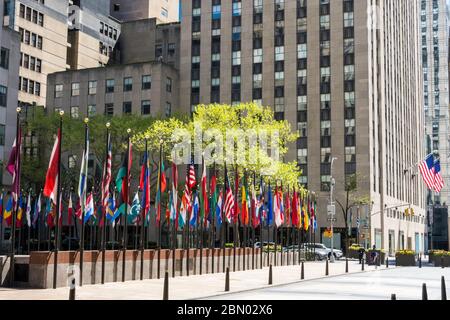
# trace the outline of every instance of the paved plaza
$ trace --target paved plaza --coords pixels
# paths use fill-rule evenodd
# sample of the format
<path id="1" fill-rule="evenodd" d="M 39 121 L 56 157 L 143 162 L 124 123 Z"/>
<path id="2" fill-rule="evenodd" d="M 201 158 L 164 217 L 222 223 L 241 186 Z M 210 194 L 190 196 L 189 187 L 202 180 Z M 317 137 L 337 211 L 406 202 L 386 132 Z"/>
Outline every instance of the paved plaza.
<path id="1" fill-rule="evenodd" d="M 108 283 L 104 285 L 86 285 L 76 288 L 76 299 L 83 300 L 162 300 L 164 279 Z M 179 277 L 169 279 L 169 300 L 198 299 L 224 294 L 225 282 L 225 273 Z M 68 300 L 69 288 L 47 289 L 42 290 L 36 289 L 16 289 L 0 288 L 0 300 L 8 299 L 17 300 L 21 299 L 28 300 Z M 269 268 L 264 269 L 238 272 L 230 272 L 230 292 L 240 292 L 244 290 L 268 288 L 268 282 Z M 273 285 L 287 284 L 300 281 L 300 266 L 273 267 Z M 325 262 L 306 262 L 305 267 L 305 280 L 318 279 L 325 277 Z M 345 274 L 345 260 L 329 264 L 329 278 Z M 354 274 L 361 273 L 361 265 L 356 261 L 349 261 L 349 273 Z M 375 271 L 375 267 L 366 265 L 364 274 L 367 276 Z M 377 268 L 385 269 L 385 265 Z"/>

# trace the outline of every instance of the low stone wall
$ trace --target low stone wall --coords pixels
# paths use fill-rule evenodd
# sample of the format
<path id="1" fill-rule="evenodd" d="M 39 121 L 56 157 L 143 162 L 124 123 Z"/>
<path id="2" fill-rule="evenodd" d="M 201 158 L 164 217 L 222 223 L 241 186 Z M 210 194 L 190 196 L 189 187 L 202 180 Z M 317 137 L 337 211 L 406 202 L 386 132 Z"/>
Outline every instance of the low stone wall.
<path id="1" fill-rule="evenodd" d="M 54 253 L 50 252 L 32 252 L 30 257 L 29 274 L 29 288 L 53 288 Z M 223 249 L 189 249 L 189 275 L 194 275 L 210 273 L 224 272 Z M 225 268 L 229 267 L 231 271 L 239 271 L 251 269 L 261 267 L 260 249 L 254 249 L 254 263 L 252 248 L 236 248 L 236 256 L 234 260 L 234 249 L 228 247 L 225 251 Z M 67 287 L 70 280 L 74 277 L 79 285 L 80 277 L 80 252 L 58 252 L 57 287 Z M 160 250 L 160 278 L 164 277 L 166 269 L 172 278 L 174 265 L 175 271 L 175 276 L 187 276 L 187 250 L 178 249 L 174 251 L 170 250 Z M 98 251 L 85 251 L 83 262 L 83 284 L 101 284 L 102 266 L 102 253 Z M 117 251 L 108 250 L 105 254 L 105 282 L 122 282 L 123 251 Z M 125 281 L 139 280 L 141 271 L 141 251 L 126 250 L 125 259 Z M 156 279 L 158 275 L 158 250 L 144 250 L 143 255 L 143 279 Z M 283 265 L 298 263 L 298 252 L 294 254 L 290 253 L 283 253 Z M 267 253 L 263 252 L 263 266 L 268 266 L 268 261 Z M 277 265 L 281 265 L 281 252 L 277 252 Z M 274 265 L 274 255 L 272 251 L 269 263 Z M 211 262 L 214 254 L 214 266 Z"/>

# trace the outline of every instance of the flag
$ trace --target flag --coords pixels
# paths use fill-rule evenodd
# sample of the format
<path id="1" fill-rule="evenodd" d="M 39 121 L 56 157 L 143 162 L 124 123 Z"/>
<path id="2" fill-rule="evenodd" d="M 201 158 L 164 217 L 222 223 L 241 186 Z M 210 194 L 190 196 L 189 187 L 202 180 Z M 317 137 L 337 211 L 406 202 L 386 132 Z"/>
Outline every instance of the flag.
<path id="1" fill-rule="evenodd" d="M 135 224 L 138 222 L 139 216 L 141 212 L 141 204 L 140 204 L 138 192 L 137 193 L 136 191 L 135 196 L 132 202 L 130 213 L 127 215 L 129 224 Z"/>
<path id="2" fill-rule="evenodd" d="M 271 187 L 269 184 L 268 195 L 268 201 L 267 208 L 268 206 L 267 219 L 267 226 L 271 226 L 273 223 L 273 205 L 272 203 L 273 201 Z"/>
<path id="3" fill-rule="evenodd" d="M 230 223 L 233 221 L 233 217 L 235 202 L 233 192 L 232 190 L 227 175 L 226 180 L 226 191 L 224 208 L 224 212 L 228 223 Z"/>
<path id="4" fill-rule="evenodd" d="M 278 187 L 277 187 L 275 192 L 274 199 L 274 209 L 273 209 L 275 216 L 275 223 L 277 228 L 281 226 L 283 222 L 281 210 L 281 201 L 280 192 L 278 191 Z"/>
<path id="5" fill-rule="evenodd" d="M 2 228 L 3 222 L 3 200 L 4 196 L 3 191 L 0 195 L 0 228 Z"/>
<path id="6" fill-rule="evenodd" d="M 103 170 L 102 185 L 102 204 L 105 211 L 107 210 L 109 199 L 109 194 L 110 186 L 112 175 L 112 146 L 110 134 L 108 133 L 107 141 L 108 147 L 107 155 L 105 161 Z"/>
<path id="7" fill-rule="evenodd" d="M 160 163 L 158 173 L 158 187 L 156 196 L 155 200 L 156 210 L 156 221 L 159 225 L 160 224 L 161 218 L 161 200 L 162 194 L 165 190 L 166 184 L 165 172 L 164 167 L 164 163 L 162 160 L 162 149 L 160 152 Z"/>
<path id="8" fill-rule="evenodd" d="M 129 139 L 127 151 L 122 164 L 117 175 L 116 180 L 116 185 L 119 192 L 122 196 L 122 202 L 129 204 L 129 189 L 131 177 L 132 155 L 132 147 L 131 140 Z"/>
<path id="9" fill-rule="evenodd" d="M 13 179 L 12 184 L 12 195 L 15 201 L 17 201 L 18 196 L 20 192 L 20 159 L 21 153 L 20 155 L 21 147 L 21 129 L 19 125 L 18 134 L 18 139 L 16 138 L 11 151 L 8 163 L 6 168 L 8 172 L 12 175 Z"/>
<path id="10" fill-rule="evenodd" d="M 49 165 L 46 176 L 45 184 L 44 189 L 44 196 L 48 197 L 54 202 L 56 202 L 56 198 L 58 179 L 58 173 L 60 165 L 60 161 L 59 157 L 61 145 L 60 143 L 61 139 L 61 131 L 59 128 L 57 136 L 51 155 Z"/>
<path id="11" fill-rule="evenodd" d="M 259 224 L 259 215 L 258 210 L 259 210 L 257 197 L 256 196 L 256 192 L 254 184 L 252 184 L 251 197 L 251 208 L 252 224 L 253 228 L 256 228 Z"/>
<path id="12" fill-rule="evenodd" d="M 199 201 L 197 192 L 195 192 L 193 205 L 191 217 L 190 222 L 190 226 L 195 227 L 197 222 L 199 207 Z"/>
<path id="13" fill-rule="evenodd" d="M 114 223 L 114 222 L 117 217 L 118 211 L 116 208 L 115 194 L 113 192 L 113 195 L 109 198 L 108 203 L 106 218 L 110 221 Z"/>
<path id="14" fill-rule="evenodd" d="M 441 169 L 440 162 L 438 159 L 434 164 L 434 182 L 435 180 L 434 186 L 434 190 L 438 193 L 440 193 L 443 188 L 445 184 L 444 180 L 441 174 Z"/>
<path id="15" fill-rule="evenodd" d="M 84 220 L 84 224 L 86 224 L 89 220 L 91 216 L 94 216 L 94 204 L 93 195 L 94 194 L 90 193 L 86 200 L 86 210 Z"/>
<path id="16" fill-rule="evenodd" d="M 19 204 L 18 211 L 16 217 L 16 226 L 17 228 L 21 228 L 22 227 L 23 215 L 23 203 L 22 194 L 20 194 L 19 200 Z"/>
<path id="17" fill-rule="evenodd" d="M 28 195 L 26 211 L 27 226 L 30 227 L 31 227 L 31 194 L 29 193 Z"/>
<path id="18" fill-rule="evenodd" d="M 210 210 L 208 217 L 208 221 L 212 224 L 212 223 L 215 219 L 216 213 L 216 207 L 218 200 L 218 199 L 217 181 L 215 171 L 212 177 L 211 176 L 210 185 L 210 189 L 211 197 L 210 206 L 209 210 Z"/>
<path id="19" fill-rule="evenodd" d="M 13 202 L 13 198 L 14 197 L 10 196 L 7 203 L 3 216 L 3 220 L 5 221 L 7 226 L 11 226 L 12 224 L 12 220 Z"/>
<path id="20" fill-rule="evenodd" d="M 150 215 L 150 171 L 149 154 L 147 150 L 144 154 L 144 159 L 141 170 L 140 183 L 140 188 L 142 191 L 142 201 L 141 205 L 144 209 L 143 214 L 143 218 L 147 227 L 149 225 Z"/>
<path id="21" fill-rule="evenodd" d="M 172 165 L 172 184 L 171 205 L 171 221 L 173 221 L 175 225 L 176 230 L 178 230 L 178 214 L 179 216 L 178 207 L 178 194 L 177 189 L 178 175 L 177 166 L 175 162 L 173 162 Z"/>
<path id="22" fill-rule="evenodd" d="M 432 190 L 434 188 L 435 182 L 435 177 L 434 158 L 433 154 L 430 154 L 427 158 L 420 163 L 419 168 L 420 171 L 423 179 L 428 188 L 428 189 Z"/>
<path id="23" fill-rule="evenodd" d="M 191 190 L 196 184 L 196 177 L 195 168 L 192 162 L 189 167 L 189 171 L 188 178 L 189 176 L 188 185 Z"/>
<path id="24" fill-rule="evenodd" d="M 284 223 L 289 227 L 291 223 L 291 214 L 290 191 L 288 187 L 288 192 L 286 197 L 286 201 L 284 203 L 285 212 L 284 217 Z"/>
<path id="25" fill-rule="evenodd" d="M 241 205 L 241 223 L 246 226 L 248 225 L 249 220 L 248 203 L 246 185 L 246 180 L 244 175 L 244 180 L 242 186 Z"/>
<path id="26" fill-rule="evenodd" d="M 73 208 L 72 197 L 72 193 L 69 194 L 68 211 L 68 225 L 70 226 L 72 225 L 73 215 Z"/>
<path id="27" fill-rule="evenodd" d="M 264 186 L 262 178 L 261 177 L 260 184 L 260 194 L 257 201 L 256 206 L 256 211 L 258 222 L 262 227 L 266 214 L 266 212 L 264 202 L 265 202 L 264 195 Z"/>
<path id="28" fill-rule="evenodd" d="M 206 163 L 204 159 L 203 162 L 203 166 L 201 182 L 201 190 L 202 194 L 201 200 L 202 204 L 201 217 L 202 221 L 206 226 L 206 222 L 208 215 L 208 195 L 207 186 L 206 167 Z"/>
<path id="29" fill-rule="evenodd" d="M 188 215 L 190 204 L 190 200 L 188 188 L 188 185 L 185 185 L 185 188 L 181 201 L 180 211 L 178 219 L 178 224 L 179 228 L 183 228 L 186 223 L 186 220 Z"/>
<path id="30" fill-rule="evenodd" d="M 303 212 L 303 226 L 305 231 L 309 231 L 310 221 L 307 208 L 307 197 L 306 190 L 303 195 L 303 202 L 302 200 L 303 206 L 302 210 Z"/>
<path id="31" fill-rule="evenodd" d="M 239 175 L 237 166 L 236 165 L 235 176 L 235 186 L 236 198 L 234 204 L 234 210 L 233 223 L 237 223 L 239 214 L 238 198 L 239 182 Z"/>
<path id="32" fill-rule="evenodd" d="M 221 226 L 223 222 L 222 219 L 222 209 L 223 197 L 223 193 L 224 192 L 220 191 L 217 201 L 216 205 L 216 209 L 217 225 L 219 227 Z"/>

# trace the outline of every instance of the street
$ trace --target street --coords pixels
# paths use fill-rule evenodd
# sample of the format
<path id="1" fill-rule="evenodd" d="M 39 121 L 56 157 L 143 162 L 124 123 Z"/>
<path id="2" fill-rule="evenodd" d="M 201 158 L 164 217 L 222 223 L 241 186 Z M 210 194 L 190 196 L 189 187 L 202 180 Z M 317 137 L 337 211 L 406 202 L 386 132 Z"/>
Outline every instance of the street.
<path id="1" fill-rule="evenodd" d="M 424 267 L 420 269 L 416 267 L 404 267 L 402 268 L 392 268 L 387 270 L 384 268 L 368 273 L 359 273 L 326 278 L 315 279 L 293 284 L 284 285 L 238 293 L 216 296 L 210 299 L 231 300 L 383 300 L 390 299 L 391 294 L 396 294 L 398 300 L 418 300 L 422 299 L 422 283 L 426 283 L 429 300 L 441 300 L 441 276 L 445 277 L 447 292 L 450 286 L 450 268 L 443 269 L 432 267 Z"/>

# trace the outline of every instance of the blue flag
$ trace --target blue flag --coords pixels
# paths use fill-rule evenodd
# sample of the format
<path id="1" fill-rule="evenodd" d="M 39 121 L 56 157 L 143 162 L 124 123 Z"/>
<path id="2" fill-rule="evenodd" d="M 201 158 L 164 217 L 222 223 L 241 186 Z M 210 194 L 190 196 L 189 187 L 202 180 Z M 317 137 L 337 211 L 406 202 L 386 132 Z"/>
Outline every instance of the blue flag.
<path id="1" fill-rule="evenodd" d="M 197 223 L 198 214 L 199 210 L 199 201 L 197 192 L 196 191 L 194 198 L 195 199 L 194 202 L 193 206 L 192 211 L 190 222 L 190 226 L 195 227 Z"/>
<path id="2" fill-rule="evenodd" d="M 267 203 L 268 209 L 267 226 L 271 226 L 273 223 L 273 206 L 272 202 L 273 200 L 272 193 L 270 185 L 269 184 L 268 195 L 268 205 Z"/>

